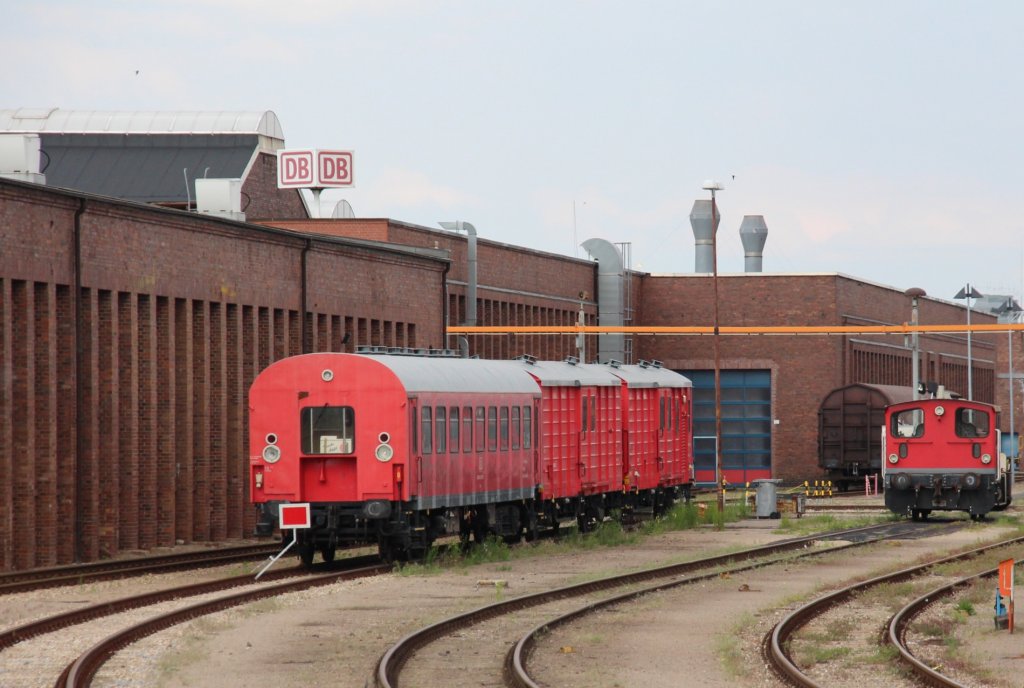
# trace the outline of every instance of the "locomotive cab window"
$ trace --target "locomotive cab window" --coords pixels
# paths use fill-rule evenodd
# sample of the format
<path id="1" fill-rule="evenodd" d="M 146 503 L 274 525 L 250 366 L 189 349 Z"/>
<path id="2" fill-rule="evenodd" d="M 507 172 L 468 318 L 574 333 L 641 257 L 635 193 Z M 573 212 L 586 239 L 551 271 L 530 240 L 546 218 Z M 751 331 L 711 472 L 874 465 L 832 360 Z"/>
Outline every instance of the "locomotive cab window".
<path id="1" fill-rule="evenodd" d="M 354 411 L 352 407 L 341 407 L 324 406 L 302 408 L 300 417 L 301 429 L 301 449 L 304 454 L 351 454 L 354 450 Z"/>
<path id="2" fill-rule="evenodd" d="M 922 437 L 924 433 L 924 413 L 922 409 L 915 408 L 906 410 L 892 416 L 891 421 L 891 436 L 899 438 L 915 438 Z"/>
<path id="3" fill-rule="evenodd" d="M 987 437 L 989 433 L 989 416 L 988 412 L 980 410 L 967 408 L 961 408 L 956 410 L 955 421 L 955 430 L 957 437 L 968 438 L 980 438 Z"/>

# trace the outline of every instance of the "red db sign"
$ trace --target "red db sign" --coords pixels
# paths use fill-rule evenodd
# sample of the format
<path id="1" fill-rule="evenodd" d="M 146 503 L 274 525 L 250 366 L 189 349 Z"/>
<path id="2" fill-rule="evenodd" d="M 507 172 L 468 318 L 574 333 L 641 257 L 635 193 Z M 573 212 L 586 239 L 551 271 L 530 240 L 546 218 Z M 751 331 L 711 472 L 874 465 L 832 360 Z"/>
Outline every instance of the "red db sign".
<path id="1" fill-rule="evenodd" d="M 278 150 L 278 188 L 331 188 L 350 187 L 354 185 L 353 164 L 353 152 L 344 150 L 320 150 L 307 149 L 303 150 Z"/>

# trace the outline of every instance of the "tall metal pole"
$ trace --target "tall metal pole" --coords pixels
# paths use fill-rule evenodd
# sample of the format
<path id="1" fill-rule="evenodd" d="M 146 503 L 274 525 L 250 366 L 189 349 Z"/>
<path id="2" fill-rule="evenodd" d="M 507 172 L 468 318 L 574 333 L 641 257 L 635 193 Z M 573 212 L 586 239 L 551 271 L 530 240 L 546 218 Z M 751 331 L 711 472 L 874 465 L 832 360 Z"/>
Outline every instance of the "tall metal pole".
<path id="1" fill-rule="evenodd" d="M 715 191 L 722 186 L 718 184 L 706 185 L 711 193 L 712 252 L 713 272 L 712 276 L 713 286 L 713 339 L 714 361 L 715 411 L 715 462 L 719 513 L 724 515 L 724 484 L 722 472 L 721 447 L 721 392 L 720 369 L 719 314 L 719 303 L 717 257 L 717 226 L 716 219 L 717 213 Z"/>
<path id="2" fill-rule="evenodd" d="M 971 293 L 970 282 L 967 285 L 967 295 L 966 299 L 967 307 L 967 364 L 968 400 L 973 400 L 972 369 L 971 330 L 970 326 L 971 322 Z"/>
<path id="3" fill-rule="evenodd" d="M 912 348 L 912 398 L 916 400 L 919 398 L 918 388 L 920 383 L 920 365 L 919 334 L 915 328 L 911 336 Z M 918 298 L 927 294 L 924 290 L 919 288 L 910 288 L 904 293 L 912 297 L 912 325 L 916 328 L 919 323 Z"/>
<path id="4" fill-rule="evenodd" d="M 1013 361 L 1012 330 L 1008 330 L 1008 362 L 1009 378 L 1008 383 L 1010 414 L 1010 435 L 1011 455 L 1010 459 L 1011 475 L 1011 484 L 1015 479 L 1016 457 L 1017 440 L 1016 442 L 1014 419 L 1014 384 Z M 1010 316 L 1015 317 L 1015 313 Z"/>

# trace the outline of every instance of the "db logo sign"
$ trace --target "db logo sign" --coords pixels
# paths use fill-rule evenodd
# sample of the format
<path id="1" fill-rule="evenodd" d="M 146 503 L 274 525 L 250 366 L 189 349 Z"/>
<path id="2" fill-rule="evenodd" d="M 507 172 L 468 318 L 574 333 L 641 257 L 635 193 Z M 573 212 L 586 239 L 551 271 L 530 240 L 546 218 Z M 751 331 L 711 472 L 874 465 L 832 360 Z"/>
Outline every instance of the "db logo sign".
<path id="1" fill-rule="evenodd" d="M 341 150 L 279 150 L 278 155 L 278 188 L 327 188 L 350 187 L 354 185 L 353 166 L 353 152 Z"/>

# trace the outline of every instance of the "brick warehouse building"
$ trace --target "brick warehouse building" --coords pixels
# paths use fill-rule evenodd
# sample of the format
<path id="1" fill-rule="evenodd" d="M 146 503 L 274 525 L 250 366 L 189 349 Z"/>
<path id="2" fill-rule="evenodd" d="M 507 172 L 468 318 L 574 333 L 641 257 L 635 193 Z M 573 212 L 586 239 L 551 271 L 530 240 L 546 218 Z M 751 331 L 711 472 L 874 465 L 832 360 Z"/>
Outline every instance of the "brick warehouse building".
<path id="1" fill-rule="evenodd" d="M 722 372 L 722 462 L 731 483 L 770 476 L 792 481 L 814 480 L 821 474 L 817 468 L 818 436 L 817 411 L 828 392 L 854 382 L 909 386 L 912 379 L 912 351 L 902 335 L 773 336 L 720 336 L 720 365 Z M 838 274 L 747 274 L 719 275 L 720 326 L 898 325 L 911 320 L 911 299 L 901 291 Z M 713 323 L 711 276 L 692 275 L 648 275 L 642 281 L 640 320 L 647 326 Z M 643 337 L 638 351 L 692 377 L 696 385 L 695 435 L 714 436 L 713 353 L 711 337 Z M 920 380 L 936 381 L 965 395 L 967 388 L 966 335 L 921 334 Z M 1005 335 L 972 335 L 973 396 L 981 401 L 1007 404 L 1005 381 L 997 385 L 996 370 L 1007 366 Z M 964 307 L 927 297 L 918 300 L 920 324 L 949 324 L 964 322 Z M 713 480 L 714 445 L 696 441 L 698 480 Z M 994 323 L 995 317 L 975 311 L 974 323 Z M 1008 417 L 1004 411 L 1003 425 L 1008 428 Z"/>
<path id="2" fill-rule="evenodd" d="M 258 146 L 244 169 L 249 218 L 270 228 L 187 212 L 188 196 L 154 199 L 174 211 L 94 194 L 0 180 L 0 570 L 102 558 L 129 549 L 238 537 L 251 533 L 253 515 L 246 502 L 245 392 L 254 375 L 273 360 L 305 351 L 352 350 L 359 344 L 416 347 L 454 345 L 444 328 L 466 319 L 468 237 L 387 219 L 307 220 L 297 194 L 275 189 L 275 157 Z M 850 382 L 910 384 L 909 351 L 901 337 L 722 337 L 723 401 L 723 460 L 733 481 L 769 473 L 790 480 L 814 478 L 818 405 L 829 390 Z M 599 271 L 594 262 L 478 239 L 478 325 L 569 325 L 583 309 L 586 324 L 600 324 Z M 910 319 L 909 299 L 900 291 L 839 275 L 720 275 L 721 325 L 898 324 Z M 628 325 L 711 325 L 711 281 L 708 275 L 649 275 L 626 270 L 623 277 Z M 632 358 L 656 359 L 695 378 L 699 434 L 707 433 L 712 359 L 710 337 L 637 337 L 626 350 Z M 522 353 L 557 359 L 578 353 L 572 336 L 503 336 L 471 337 L 470 352 L 499 359 Z M 923 377 L 965 390 L 965 336 L 922 336 Z M 975 397 L 1006 404 L 1006 390 L 995 372 L 1007 368 L 1005 334 L 973 337 Z M 927 297 L 921 304 L 922 323 L 961 323 L 963 307 Z M 708 468 L 707 444 L 698 442 L 698 467 Z M 1024 342 L 1015 334 L 1015 368 L 1019 371 Z M 594 360 L 598 338 L 587 337 L 587 359 Z M 976 323 L 994 320 L 976 311 Z"/>
<path id="3" fill-rule="evenodd" d="M 255 374 L 275 360 L 305 351 L 352 350 L 358 344 L 420 346 L 443 341 L 444 274 L 449 264 L 445 252 L 306 235 L 0 179 L 0 546 L 0 569 L 25 568 L 101 558 L 131 549 L 244 536 L 252 532 L 254 514 L 247 504 L 246 391 Z"/>

